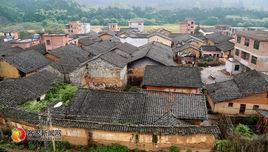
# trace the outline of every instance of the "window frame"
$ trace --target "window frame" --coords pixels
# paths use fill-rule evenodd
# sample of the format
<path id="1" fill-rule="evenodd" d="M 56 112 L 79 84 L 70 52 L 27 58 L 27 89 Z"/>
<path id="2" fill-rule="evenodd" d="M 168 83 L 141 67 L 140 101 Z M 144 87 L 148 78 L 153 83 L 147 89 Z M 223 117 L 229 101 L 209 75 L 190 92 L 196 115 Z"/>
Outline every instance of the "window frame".
<path id="1" fill-rule="evenodd" d="M 233 107 L 233 103 L 228 103 L 228 107 Z"/>
<path id="2" fill-rule="evenodd" d="M 258 40 L 254 40 L 254 43 L 253 48 L 257 50 L 259 50 L 260 46 L 260 41 Z M 257 41 L 257 45 L 256 43 Z"/>
<path id="3" fill-rule="evenodd" d="M 257 64 L 258 57 L 257 59 L 257 57 L 252 55 L 251 59 L 251 63 L 255 65 Z M 253 60 L 254 59 L 256 60 Z M 254 61 L 255 61 L 255 62 L 254 63 Z"/>
<path id="4" fill-rule="evenodd" d="M 250 54 L 246 52 L 242 51 L 241 56 L 242 59 L 248 61 L 249 61 L 250 57 Z M 246 59 L 246 57 L 247 57 L 247 58 Z"/>

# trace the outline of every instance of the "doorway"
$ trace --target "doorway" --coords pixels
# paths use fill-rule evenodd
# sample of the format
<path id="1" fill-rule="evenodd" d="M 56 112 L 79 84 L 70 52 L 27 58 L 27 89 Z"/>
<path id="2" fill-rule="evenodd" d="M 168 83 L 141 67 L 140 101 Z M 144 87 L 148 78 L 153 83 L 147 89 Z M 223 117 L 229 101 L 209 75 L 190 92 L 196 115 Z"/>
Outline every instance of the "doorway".
<path id="1" fill-rule="evenodd" d="M 246 104 L 241 104 L 240 107 L 239 114 L 245 114 L 246 106 Z"/>

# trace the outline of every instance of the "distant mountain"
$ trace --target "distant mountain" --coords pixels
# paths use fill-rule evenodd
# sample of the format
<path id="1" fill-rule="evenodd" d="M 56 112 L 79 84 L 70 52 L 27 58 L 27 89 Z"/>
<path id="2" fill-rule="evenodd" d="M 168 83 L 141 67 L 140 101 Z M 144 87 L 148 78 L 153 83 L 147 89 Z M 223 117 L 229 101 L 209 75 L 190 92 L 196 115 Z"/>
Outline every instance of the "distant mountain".
<path id="1" fill-rule="evenodd" d="M 97 7 L 118 6 L 127 7 L 137 6 L 144 7 L 152 7 L 160 9 L 175 8 L 180 8 L 184 9 L 191 8 L 195 7 L 203 9 L 208 9 L 218 7 L 231 7 L 240 8 L 253 9 L 264 10 L 268 10 L 268 0 L 77 0 L 80 4 L 92 6 Z"/>

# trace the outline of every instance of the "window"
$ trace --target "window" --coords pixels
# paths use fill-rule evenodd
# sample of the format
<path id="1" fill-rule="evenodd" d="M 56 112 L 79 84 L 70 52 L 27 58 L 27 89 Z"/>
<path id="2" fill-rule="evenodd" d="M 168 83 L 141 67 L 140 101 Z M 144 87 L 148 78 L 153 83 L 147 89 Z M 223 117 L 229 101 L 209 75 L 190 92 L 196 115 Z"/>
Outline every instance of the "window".
<path id="1" fill-rule="evenodd" d="M 235 65 L 235 69 L 233 70 L 238 71 L 239 71 L 240 67 L 240 65 Z"/>
<path id="2" fill-rule="evenodd" d="M 235 55 L 238 56 L 239 56 L 240 52 L 240 50 L 238 49 L 235 50 Z"/>
<path id="3" fill-rule="evenodd" d="M 255 64 L 256 66 L 257 61 L 257 57 L 253 56 L 252 55 L 251 63 Z"/>
<path id="4" fill-rule="evenodd" d="M 254 42 L 254 49 L 258 49 L 257 50 L 259 49 L 260 41 L 256 40 Z"/>
<path id="5" fill-rule="evenodd" d="M 244 45 L 248 47 L 249 45 L 249 39 L 247 38 L 246 37 Z"/>
<path id="6" fill-rule="evenodd" d="M 237 43 L 241 43 L 241 37 L 239 36 L 237 36 Z"/>
<path id="7" fill-rule="evenodd" d="M 50 40 L 46 40 L 46 44 L 49 45 L 50 45 Z"/>
<path id="8" fill-rule="evenodd" d="M 249 60 L 250 54 L 245 52 L 242 52 L 241 54 L 241 58 L 245 60 Z"/>
<path id="9" fill-rule="evenodd" d="M 158 138 L 157 135 L 153 134 L 152 137 L 152 142 L 156 144 L 158 142 Z"/>
<path id="10" fill-rule="evenodd" d="M 228 106 L 229 107 L 233 107 L 233 103 L 229 103 Z"/>
<path id="11" fill-rule="evenodd" d="M 259 109 L 259 105 L 254 105 L 253 108 L 253 110 L 258 110 Z"/>

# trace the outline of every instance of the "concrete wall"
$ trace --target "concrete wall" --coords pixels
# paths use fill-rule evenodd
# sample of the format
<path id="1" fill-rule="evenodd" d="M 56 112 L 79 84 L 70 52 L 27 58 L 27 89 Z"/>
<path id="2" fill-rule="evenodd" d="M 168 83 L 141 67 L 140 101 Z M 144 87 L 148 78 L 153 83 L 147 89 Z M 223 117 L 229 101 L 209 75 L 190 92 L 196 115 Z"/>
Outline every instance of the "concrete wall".
<path id="1" fill-rule="evenodd" d="M 19 70 L 18 72 L 17 68 L 3 60 L 0 59 L 0 77 L 11 78 L 16 78 L 20 77 Z"/>
<path id="2" fill-rule="evenodd" d="M 233 100 L 217 103 L 215 104 L 212 100 L 210 96 L 208 96 L 208 100 L 213 112 L 217 113 L 230 114 L 239 114 L 240 106 L 242 104 L 246 104 L 246 109 L 245 114 L 255 114 L 256 112 L 253 108 L 254 105 L 258 105 L 259 107 L 259 109 L 264 109 L 268 110 L 268 102 L 267 93 L 262 93 L 264 94 L 257 94 L 252 96 L 246 97 L 239 99 Z M 230 103 L 233 103 L 233 107 L 228 107 L 229 102 Z"/>
<path id="3" fill-rule="evenodd" d="M 149 43 L 152 42 L 158 42 L 166 45 L 171 47 L 172 45 L 172 41 L 169 40 L 156 35 L 153 36 L 148 39 Z"/>

